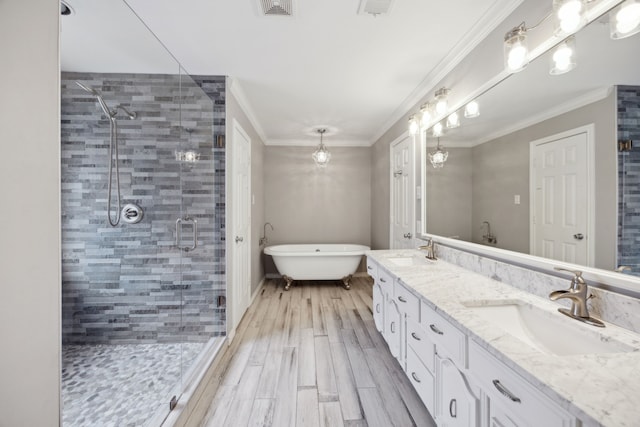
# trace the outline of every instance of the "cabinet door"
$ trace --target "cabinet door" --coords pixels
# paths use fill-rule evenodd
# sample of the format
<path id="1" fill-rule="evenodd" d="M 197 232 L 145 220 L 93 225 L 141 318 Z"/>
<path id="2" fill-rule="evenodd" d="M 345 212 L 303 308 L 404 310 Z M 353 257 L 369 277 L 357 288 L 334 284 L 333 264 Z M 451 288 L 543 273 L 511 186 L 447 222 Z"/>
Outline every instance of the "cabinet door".
<path id="1" fill-rule="evenodd" d="M 384 310 L 385 323 L 384 328 L 383 335 L 389 347 L 390 351 L 395 358 L 399 360 L 401 359 L 401 319 L 400 312 L 396 303 L 393 299 L 392 295 L 387 294 L 385 297 L 386 302 L 386 306 Z"/>
<path id="2" fill-rule="evenodd" d="M 436 420 L 439 427 L 469 427 L 478 425 L 478 400 L 471 391 L 468 386 L 466 379 L 453 362 L 449 358 L 442 359 L 436 356 L 437 370 L 436 379 L 437 387 Z"/>
<path id="3" fill-rule="evenodd" d="M 376 329 L 384 335 L 384 310 L 385 306 L 384 295 L 380 286 L 379 283 L 374 283 L 373 290 L 373 316 Z"/>

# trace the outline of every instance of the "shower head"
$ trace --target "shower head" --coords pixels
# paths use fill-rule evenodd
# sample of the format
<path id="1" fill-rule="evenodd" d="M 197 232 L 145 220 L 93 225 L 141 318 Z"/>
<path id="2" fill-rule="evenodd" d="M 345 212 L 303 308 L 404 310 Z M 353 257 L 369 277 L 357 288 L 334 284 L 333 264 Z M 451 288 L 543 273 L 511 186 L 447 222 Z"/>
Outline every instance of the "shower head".
<path id="1" fill-rule="evenodd" d="M 137 117 L 137 113 L 136 112 L 132 112 L 125 107 L 121 105 L 117 105 L 114 110 L 114 117 L 117 112 L 118 109 L 122 110 L 127 116 L 131 121 Z"/>
<path id="2" fill-rule="evenodd" d="M 101 95 L 98 91 L 91 87 L 83 84 L 78 81 L 74 82 L 81 88 L 92 95 L 95 96 L 104 113 L 109 119 L 113 119 L 118 111 L 111 111 L 106 104 Z"/>

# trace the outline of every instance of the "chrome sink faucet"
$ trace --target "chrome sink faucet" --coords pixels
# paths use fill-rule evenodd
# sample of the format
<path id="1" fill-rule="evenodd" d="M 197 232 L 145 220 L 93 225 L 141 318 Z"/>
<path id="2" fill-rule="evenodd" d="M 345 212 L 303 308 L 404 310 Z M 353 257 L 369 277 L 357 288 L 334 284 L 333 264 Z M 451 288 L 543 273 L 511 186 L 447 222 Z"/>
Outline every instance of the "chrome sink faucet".
<path id="1" fill-rule="evenodd" d="M 420 246 L 418 249 L 422 250 L 426 250 L 426 258 L 432 260 L 437 260 L 435 243 L 432 238 L 428 238 L 427 243 L 427 245 Z"/>
<path id="2" fill-rule="evenodd" d="M 598 319 L 591 317 L 588 310 L 587 301 L 594 296 L 592 295 L 587 296 L 588 292 L 588 286 L 582 277 L 582 272 L 555 267 L 556 271 L 565 271 L 574 274 L 570 286 L 568 290 L 557 290 L 550 293 L 549 298 L 554 301 L 562 299 L 569 299 L 572 304 L 570 309 L 563 308 L 559 308 L 558 311 L 574 319 L 599 327 L 605 327 L 604 323 Z"/>

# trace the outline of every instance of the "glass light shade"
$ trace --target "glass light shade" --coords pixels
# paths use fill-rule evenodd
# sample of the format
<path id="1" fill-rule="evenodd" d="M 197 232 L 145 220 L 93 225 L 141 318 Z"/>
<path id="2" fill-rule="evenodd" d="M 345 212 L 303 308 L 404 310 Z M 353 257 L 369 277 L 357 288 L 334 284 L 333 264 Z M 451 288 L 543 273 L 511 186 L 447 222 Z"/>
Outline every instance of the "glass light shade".
<path id="1" fill-rule="evenodd" d="M 435 98 L 436 102 L 435 107 L 436 114 L 439 116 L 443 115 L 447 112 L 448 104 L 447 98 L 449 90 L 445 88 L 440 88 L 435 94 Z"/>
<path id="2" fill-rule="evenodd" d="M 326 167 L 329 162 L 331 158 L 331 154 L 324 145 L 325 144 L 321 144 L 312 155 L 313 158 L 317 166 L 322 167 Z"/>
<path id="3" fill-rule="evenodd" d="M 421 126 L 425 128 L 428 127 L 429 124 L 432 118 L 431 110 L 431 106 L 429 104 L 425 104 L 420 108 L 421 116 Z"/>
<path id="4" fill-rule="evenodd" d="M 505 35 L 504 48 L 505 66 L 508 71 L 513 73 L 523 70 L 529 63 L 529 55 L 526 30 L 523 22 L 521 25 L 513 29 Z"/>
<path id="5" fill-rule="evenodd" d="M 577 66 L 576 59 L 575 38 L 572 36 L 559 45 L 553 52 L 551 59 L 551 65 L 550 74 L 557 75 L 569 72 Z"/>
<path id="6" fill-rule="evenodd" d="M 446 124 L 447 128 L 455 128 L 459 126 L 460 126 L 460 120 L 459 116 L 457 112 L 454 112 L 448 116 L 447 119 Z"/>
<path id="7" fill-rule="evenodd" d="M 419 126 L 417 121 L 414 115 L 410 115 L 408 122 L 409 133 L 412 135 L 416 135 L 419 129 Z"/>
<path id="8" fill-rule="evenodd" d="M 475 101 L 471 101 L 465 106 L 465 110 L 464 114 L 465 118 L 471 118 L 478 117 L 480 113 L 479 112 L 479 104 Z"/>
<path id="9" fill-rule="evenodd" d="M 442 168 L 448 157 L 448 152 L 442 149 L 438 142 L 435 152 L 428 153 L 428 157 L 430 162 L 434 168 Z"/>
<path id="10" fill-rule="evenodd" d="M 553 3 L 554 14 L 556 23 L 556 34 L 561 35 L 567 35 L 574 34 L 586 24 L 586 0 L 554 0 Z"/>
<path id="11" fill-rule="evenodd" d="M 193 151 L 176 151 L 175 153 L 175 157 L 177 161 L 180 161 L 190 163 L 195 163 L 199 161 L 200 157 L 200 153 Z"/>
<path id="12" fill-rule="evenodd" d="M 610 12 L 610 34 L 612 39 L 621 39 L 631 36 L 640 32 L 640 2 L 637 0 L 627 0 Z"/>
<path id="13" fill-rule="evenodd" d="M 443 126 L 441 122 L 438 122 L 433 126 L 432 131 L 433 136 L 441 136 L 443 133 Z"/>

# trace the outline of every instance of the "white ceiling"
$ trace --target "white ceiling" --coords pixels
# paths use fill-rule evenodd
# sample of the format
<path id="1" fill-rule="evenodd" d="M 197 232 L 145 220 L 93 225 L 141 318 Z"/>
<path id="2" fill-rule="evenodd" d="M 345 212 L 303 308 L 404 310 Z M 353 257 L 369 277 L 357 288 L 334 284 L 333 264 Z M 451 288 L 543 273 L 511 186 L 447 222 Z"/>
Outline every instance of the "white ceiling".
<path id="1" fill-rule="evenodd" d="M 385 16 L 358 15 L 359 0 L 296 0 L 294 17 L 260 16 L 257 0 L 126 0 L 136 13 L 191 74 L 222 75 L 231 76 L 238 94 L 258 132 L 267 144 L 318 144 L 312 128 L 325 125 L 332 131 L 326 141 L 331 145 L 371 145 L 434 86 L 456 58 L 470 49 L 521 2 L 516 0 L 396 0 L 390 14 Z M 68 0 L 75 13 L 62 21 L 62 69 L 78 71 L 175 73 L 178 69 L 121 0 Z"/>

